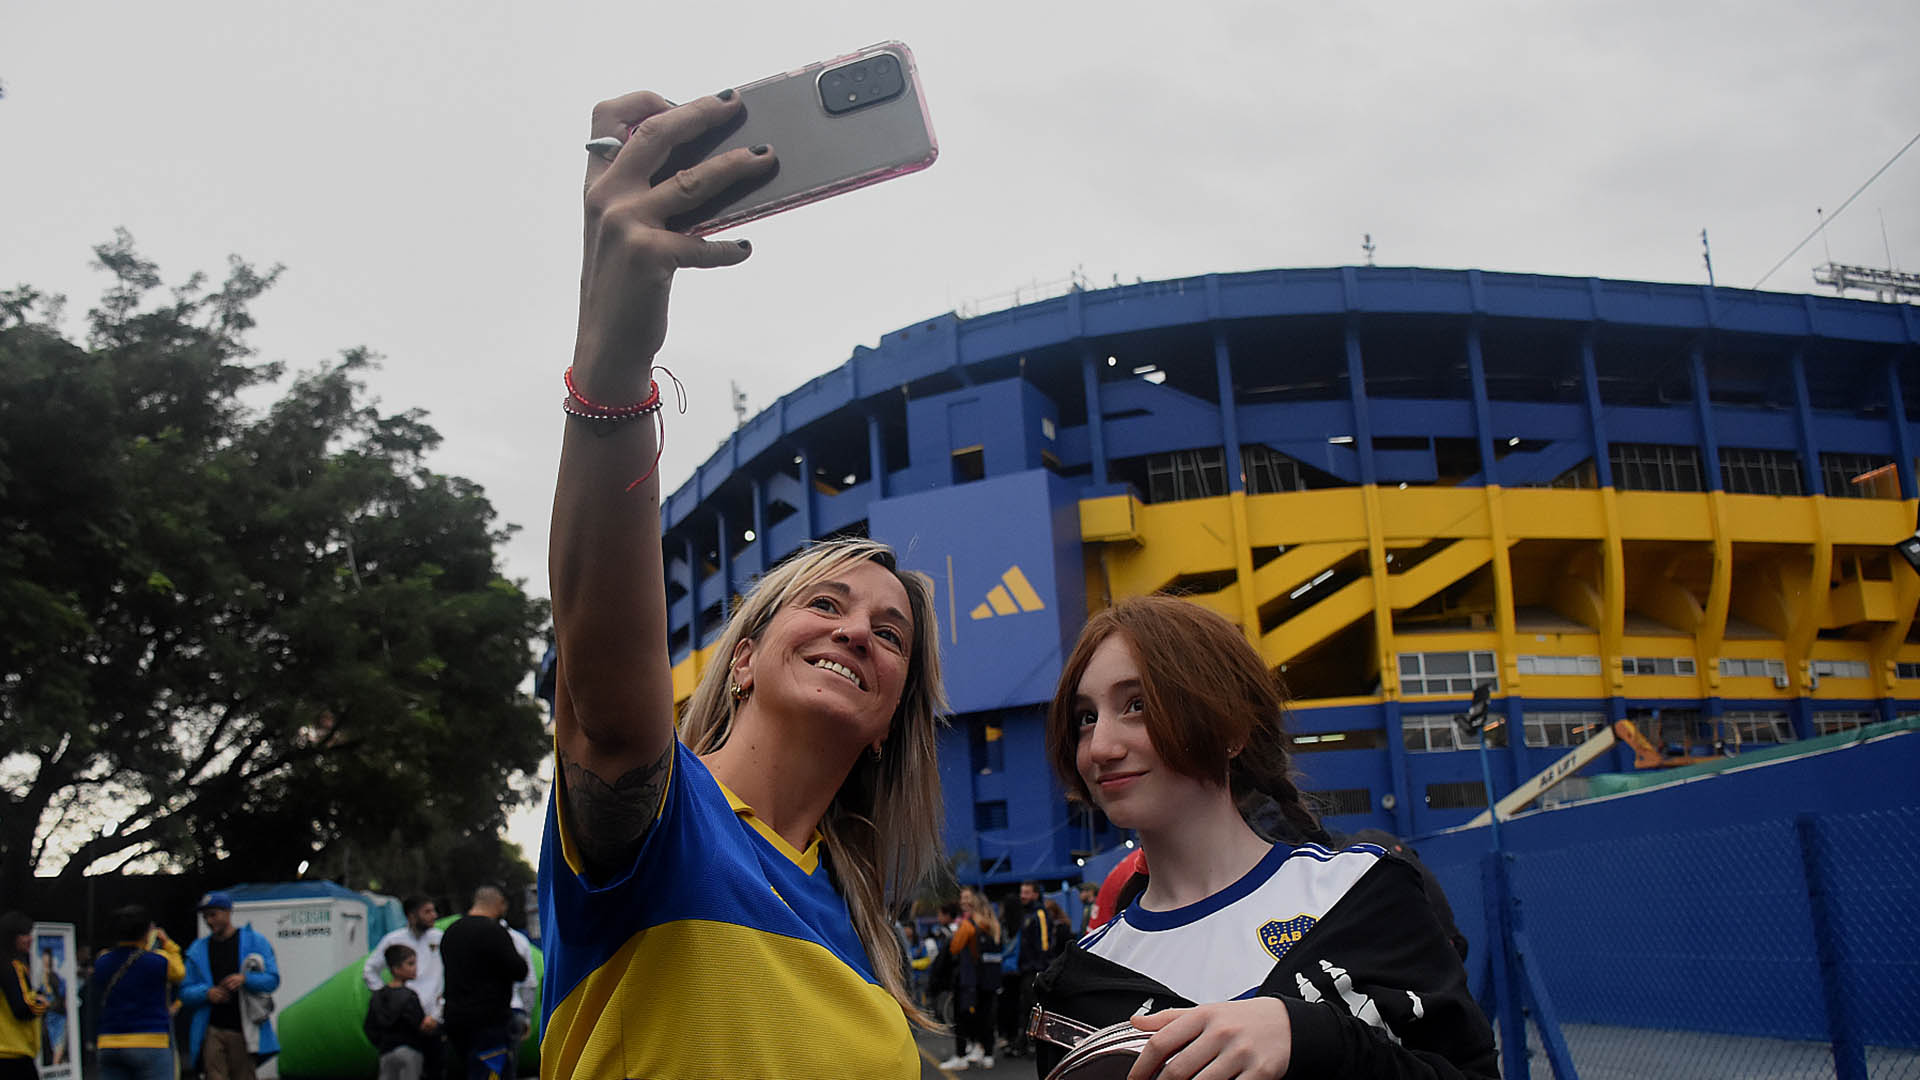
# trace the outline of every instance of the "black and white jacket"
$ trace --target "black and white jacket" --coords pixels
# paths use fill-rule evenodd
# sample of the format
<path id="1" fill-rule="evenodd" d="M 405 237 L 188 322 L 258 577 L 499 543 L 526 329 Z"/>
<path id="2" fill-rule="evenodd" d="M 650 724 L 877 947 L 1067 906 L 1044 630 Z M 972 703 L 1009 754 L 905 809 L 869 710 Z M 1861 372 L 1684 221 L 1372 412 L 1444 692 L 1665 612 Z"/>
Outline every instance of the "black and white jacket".
<path id="1" fill-rule="evenodd" d="M 1036 983 L 1041 1007 L 1097 1028 L 1139 1013 L 1261 995 L 1280 998 L 1288 1009 L 1293 1035 L 1291 1077 L 1498 1078 L 1492 1028 L 1468 992 L 1461 959 L 1445 935 L 1414 866 L 1369 844 L 1334 851 L 1318 845 L 1280 845 L 1239 881 L 1196 904 L 1170 912 L 1147 911 L 1137 902 L 1067 951 Z M 1045 1046 L 1037 1061 L 1043 1077 L 1064 1052 Z"/>

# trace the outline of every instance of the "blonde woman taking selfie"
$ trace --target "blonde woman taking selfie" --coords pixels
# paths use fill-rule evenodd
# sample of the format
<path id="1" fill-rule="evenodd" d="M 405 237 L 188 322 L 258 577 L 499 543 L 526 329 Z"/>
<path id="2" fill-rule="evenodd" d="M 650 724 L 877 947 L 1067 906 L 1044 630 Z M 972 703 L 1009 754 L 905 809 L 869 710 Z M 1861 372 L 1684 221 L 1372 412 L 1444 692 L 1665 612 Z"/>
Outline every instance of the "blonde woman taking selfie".
<path id="1" fill-rule="evenodd" d="M 653 186 L 650 181 L 675 147 L 731 120 L 740 102 L 730 90 L 676 107 L 648 92 L 604 102 L 594 110 L 591 136 L 618 144 L 611 161 L 589 157 L 579 329 L 567 384 L 565 429 L 552 526 L 550 569 L 559 664 L 555 704 L 556 775 L 539 872 L 546 967 L 541 1068 L 543 1077 L 919 1076 L 919 1061 L 908 1023 L 923 1019 L 910 997 L 888 911 L 932 866 L 941 827 L 934 730 L 944 707 L 929 582 L 899 570 L 886 546 L 861 540 L 823 543 L 787 559 L 737 603 L 676 733 L 659 513 L 654 359 L 665 339 L 669 285 L 678 269 L 733 266 L 750 255 L 745 242 L 697 240 L 662 227 L 712 192 L 769 175 L 780 148 L 761 146 L 724 153 Z"/>

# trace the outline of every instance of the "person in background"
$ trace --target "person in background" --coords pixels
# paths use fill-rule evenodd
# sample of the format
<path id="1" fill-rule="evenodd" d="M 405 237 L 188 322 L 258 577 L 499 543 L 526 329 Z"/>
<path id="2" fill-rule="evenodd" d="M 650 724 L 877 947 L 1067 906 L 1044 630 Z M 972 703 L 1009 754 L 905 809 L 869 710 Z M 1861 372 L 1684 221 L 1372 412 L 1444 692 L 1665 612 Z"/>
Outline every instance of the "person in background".
<path id="1" fill-rule="evenodd" d="M 516 984 L 526 978 L 528 969 L 501 920 L 508 910 L 504 892 L 494 885 L 484 885 L 475 890 L 468 913 L 445 929 L 441 943 L 445 980 L 445 1030 L 448 1041 L 446 1076 L 451 1080 L 513 1080 L 516 1074 L 515 1055 L 509 1051 L 512 995 Z"/>
<path id="2" fill-rule="evenodd" d="M 949 947 L 960 913 L 957 903 L 945 902 L 940 905 L 936 913 L 936 921 L 926 945 L 931 959 L 926 972 L 926 992 L 930 1014 L 943 1023 L 952 1024 L 956 1018 L 952 1007 L 955 984 L 955 958 Z"/>
<path id="3" fill-rule="evenodd" d="M 1093 928 L 1098 915 L 1097 899 L 1099 888 L 1096 882 L 1082 882 L 1078 887 L 1078 897 L 1081 903 L 1080 922 L 1074 933 L 1075 937 L 1083 936 Z"/>
<path id="4" fill-rule="evenodd" d="M 1045 899 L 1042 906 L 1049 930 L 1049 944 L 1045 953 L 1041 959 L 1040 970 L 1044 970 L 1055 959 L 1064 952 L 1066 946 L 1073 938 L 1070 919 L 1058 901 L 1051 899 Z M 1033 1002 L 1029 1001 L 1028 1006 L 1029 1012 Z"/>
<path id="5" fill-rule="evenodd" d="M 386 933 L 374 946 L 362 964 L 362 980 L 370 992 L 377 992 L 384 984 L 381 974 L 387 950 L 395 945 L 405 945 L 415 955 L 415 973 L 406 979 L 407 986 L 418 999 L 428 1022 L 420 1048 L 426 1059 L 422 1067 L 426 1076 L 439 1077 L 443 1067 L 444 1045 L 441 1029 L 444 1018 L 442 993 L 444 976 L 441 954 L 442 930 L 435 926 L 438 916 L 436 904 L 430 897 L 415 894 L 404 898 L 402 904 L 407 924 Z"/>
<path id="6" fill-rule="evenodd" d="M 531 942 L 525 934 L 509 925 L 504 918 L 499 921 L 505 927 L 517 953 L 526 965 L 526 974 L 513 988 L 509 996 L 510 1017 L 508 1030 L 511 1055 L 517 1060 L 520 1046 L 532 1031 L 532 1016 L 539 1006 L 540 991 L 539 980 L 533 965 Z"/>
<path id="7" fill-rule="evenodd" d="M 32 920 L 21 912 L 7 912 L 0 920 L 0 946 L 6 949 L 10 969 L 0 973 L 0 991 L 4 991 L 5 1007 L 0 1013 L 0 1080 L 36 1080 L 42 1019 L 48 1008 L 47 999 L 31 988 L 29 970 L 32 929 Z"/>
<path id="8" fill-rule="evenodd" d="M 1002 928 L 990 902 L 972 887 L 963 887 L 960 896 L 961 915 L 948 948 L 955 958 L 954 1023 L 956 1055 L 940 1064 L 941 1069 L 956 1071 L 974 1067 L 992 1069 L 995 1038 L 994 1003 L 1000 980 Z"/>
<path id="9" fill-rule="evenodd" d="M 174 1075 L 170 1003 L 173 988 L 184 979 L 185 966 L 178 948 L 154 923 L 144 907 L 133 905 L 116 909 L 109 918 L 109 930 L 116 944 L 95 957 L 87 991 L 97 1013 L 97 1063 L 100 1080 L 170 1080 Z"/>
<path id="10" fill-rule="evenodd" d="M 362 980 L 370 992 L 379 990 L 385 984 L 381 976 L 387 949 L 394 945 L 406 945 L 415 954 L 416 974 L 406 980 L 408 988 L 416 995 L 425 1013 L 437 1029 L 442 1011 L 443 971 L 440 950 L 442 931 L 434 925 L 439 917 L 435 902 L 426 895 L 410 895 L 402 901 L 406 924 L 387 933 L 374 945 L 362 964 Z"/>
<path id="11" fill-rule="evenodd" d="M 379 1054 L 379 1080 L 421 1080 L 427 1059 L 426 1044 L 430 1039 L 437 1042 L 437 1027 L 425 1013 L 419 997 L 409 984 L 417 975 L 417 953 L 407 945 L 397 943 L 384 947 L 382 956 L 388 975 L 384 985 L 372 993 L 363 1026 L 364 1032 Z"/>
<path id="12" fill-rule="evenodd" d="M 1024 887 L 1018 896 L 1009 896 L 1002 901 L 999 912 L 1003 935 L 993 1017 L 995 1032 L 1003 1054 L 1010 1057 L 1021 1057 L 1024 1027 L 1017 1015 L 1020 1006 L 1021 960 L 1028 930 Z"/>
<path id="13" fill-rule="evenodd" d="M 189 1060 L 199 1062 L 207 1080 L 255 1080 L 257 1064 L 280 1050 L 271 1021 L 271 993 L 280 986 L 279 970 L 271 943 L 249 926 L 237 926 L 233 919 L 233 901 L 227 893 L 214 891 L 204 895 L 197 906 L 209 934 L 191 943 L 186 952 L 187 975 L 179 990 L 183 1007 L 190 1010 Z"/>

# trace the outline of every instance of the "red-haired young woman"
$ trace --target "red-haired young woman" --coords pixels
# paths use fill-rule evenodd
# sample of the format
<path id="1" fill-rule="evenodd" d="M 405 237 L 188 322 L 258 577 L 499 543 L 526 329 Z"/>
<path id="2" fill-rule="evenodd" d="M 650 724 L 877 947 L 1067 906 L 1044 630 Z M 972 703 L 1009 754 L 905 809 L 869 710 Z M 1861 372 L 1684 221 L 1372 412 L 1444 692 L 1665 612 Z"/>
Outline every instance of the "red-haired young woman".
<path id="1" fill-rule="evenodd" d="M 1096 1028 L 1127 1019 L 1151 1035 L 1129 1075 L 1130 1080 L 1268 1080 L 1284 1076 L 1397 1077 L 1494 1077 L 1498 1071 L 1491 1028 L 1469 995 L 1460 959 L 1444 935 L 1413 866 L 1369 844 L 1335 849 L 1294 783 L 1283 727 L 1284 698 L 1275 676 L 1232 623 L 1194 604 L 1163 596 L 1127 600 L 1090 618 L 1062 674 L 1048 717 L 1048 752 L 1067 789 L 1140 837 L 1152 872 L 1124 910 L 1072 948 L 1040 979 L 1041 1008 Z M 1263 836 L 1249 821 L 1273 822 L 1281 843 Z M 1042 1074 L 1061 1056 L 1057 1050 L 1041 1055 Z"/>

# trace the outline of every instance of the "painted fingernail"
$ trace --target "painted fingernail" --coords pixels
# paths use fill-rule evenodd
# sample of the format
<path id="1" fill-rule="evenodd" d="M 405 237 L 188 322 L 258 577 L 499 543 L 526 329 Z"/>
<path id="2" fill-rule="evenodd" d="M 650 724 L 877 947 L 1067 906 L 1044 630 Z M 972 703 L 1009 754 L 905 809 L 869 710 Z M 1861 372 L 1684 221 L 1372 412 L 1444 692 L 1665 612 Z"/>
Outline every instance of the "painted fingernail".
<path id="1" fill-rule="evenodd" d="M 750 253 L 752 249 L 751 241 L 744 239 L 735 241 L 740 250 Z"/>
<path id="2" fill-rule="evenodd" d="M 731 101 L 735 95 L 734 89 L 729 88 L 721 91 L 715 95 L 720 101 Z"/>
<path id="3" fill-rule="evenodd" d="M 758 144 L 750 147 L 750 153 L 758 156 L 762 156 L 766 154 L 771 150 L 769 144 Z"/>

